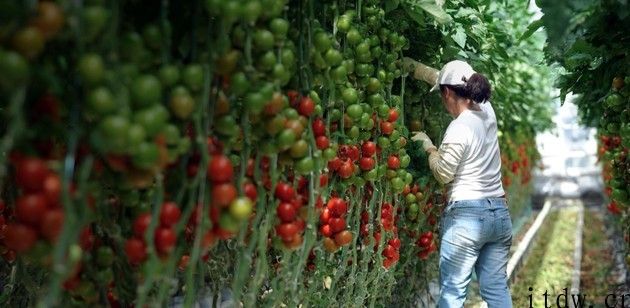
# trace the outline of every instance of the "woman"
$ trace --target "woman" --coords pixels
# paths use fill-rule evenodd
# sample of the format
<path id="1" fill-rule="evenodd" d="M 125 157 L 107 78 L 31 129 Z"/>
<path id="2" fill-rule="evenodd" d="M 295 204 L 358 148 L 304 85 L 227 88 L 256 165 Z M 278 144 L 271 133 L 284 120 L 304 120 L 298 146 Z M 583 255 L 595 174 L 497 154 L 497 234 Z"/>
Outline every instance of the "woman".
<path id="1" fill-rule="evenodd" d="M 476 72 L 466 62 L 455 60 L 445 65 L 440 72 L 436 84 L 431 91 L 440 88 L 443 105 L 454 118 L 447 129 L 439 149 L 435 147 L 425 132 L 418 132 L 410 139 L 422 142 L 424 150 L 429 153 L 429 166 L 438 181 L 447 185 L 447 203 L 440 222 L 440 290 L 439 307 L 463 307 L 469 282 L 474 269 L 479 280 L 481 296 L 490 308 L 500 308 L 513 307 L 508 287 L 506 270 L 512 238 L 512 225 L 501 180 L 501 163 L 497 135 L 497 123 L 494 111 L 489 101 L 491 88 L 487 78 Z"/>

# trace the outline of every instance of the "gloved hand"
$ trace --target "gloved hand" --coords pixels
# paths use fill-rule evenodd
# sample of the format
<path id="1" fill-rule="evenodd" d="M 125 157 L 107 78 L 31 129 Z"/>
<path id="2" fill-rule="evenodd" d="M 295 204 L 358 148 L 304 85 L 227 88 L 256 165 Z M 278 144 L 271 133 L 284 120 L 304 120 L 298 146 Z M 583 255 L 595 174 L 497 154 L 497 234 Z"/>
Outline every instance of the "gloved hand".
<path id="1" fill-rule="evenodd" d="M 424 151 L 427 151 L 432 148 L 436 149 L 429 137 L 423 132 L 414 132 L 411 138 L 411 140 L 422 142 Z"/>

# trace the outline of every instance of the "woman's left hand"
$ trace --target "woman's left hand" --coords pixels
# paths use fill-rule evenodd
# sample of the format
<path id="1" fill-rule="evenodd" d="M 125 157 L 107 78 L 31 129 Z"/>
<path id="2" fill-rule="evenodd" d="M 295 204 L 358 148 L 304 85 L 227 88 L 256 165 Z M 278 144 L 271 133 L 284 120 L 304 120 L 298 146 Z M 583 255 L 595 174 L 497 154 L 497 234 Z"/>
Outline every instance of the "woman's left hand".
<path id="1" fill-rule="evenodd" d="M 436 149 L 431 140 L 426 133 L 422 132 L 414 132 L 411 138 L 411 140 L 422 142 L 423 146 L 424 151 L 428 151 L 431 149 Z"/>

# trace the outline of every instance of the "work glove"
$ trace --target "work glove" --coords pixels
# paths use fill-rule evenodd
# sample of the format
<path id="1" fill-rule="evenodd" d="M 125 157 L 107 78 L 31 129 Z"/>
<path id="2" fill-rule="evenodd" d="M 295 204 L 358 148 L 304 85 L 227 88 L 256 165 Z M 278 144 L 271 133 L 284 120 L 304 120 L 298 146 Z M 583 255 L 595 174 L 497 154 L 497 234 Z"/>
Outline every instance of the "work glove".
<path id="1" fill-rule="evenodd" d="M 414 132 L 411 138 L 411 140 L 418 141 L 422 143 L 423 147 L 424 150 L 427 151 L 432 148 L 437 149 L 433 144 L 429 137 L 423 132 Z"/>

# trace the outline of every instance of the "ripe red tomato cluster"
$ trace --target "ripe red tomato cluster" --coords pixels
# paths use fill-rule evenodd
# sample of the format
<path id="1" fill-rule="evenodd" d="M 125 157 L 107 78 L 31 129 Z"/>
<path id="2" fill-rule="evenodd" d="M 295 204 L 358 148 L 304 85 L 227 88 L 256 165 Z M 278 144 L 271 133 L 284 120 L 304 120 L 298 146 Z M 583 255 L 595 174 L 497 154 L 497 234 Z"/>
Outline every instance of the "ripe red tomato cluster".
<path id="1" fill-rule="evenodd" d="M 348 209 L 348 203 L 344 200 L 338 197 L 331 197 L 328 201 L 325 207 L 321 209 L 319 220 L 320 220 L 320 226 L 319 230 L 321 235 L 324 236 L 323 242 L 326 250 L 333 253 L 339 249 L 337 248 L 350 244 L 354 238 L 351 231 L 347 230 L 347 223 L 345 219 Z"/>
<path id="2" fill-rule="evenodd" d="M 399 251 L 401 246 L 401 242 L 399 238 L 398 238 L 396 234 L 394 238 L 389 239 L 387 245 L 383 248 L 382 254 L 385 258 L 383 261 L 383 265 L 385 268 L 389 268 L 397 262 L 399 261 L 400 255 Z"/>
<path id="3" fill-rule="evenodd" d="M 233 182 L 234 174 L 234 169 L 231 161 L 226 155 L 220 154 L 214 154 L 211 158 L 207 171 L 208 177 L 211 183 L 211 190 L 212 200 L 210 212 L 210 217 L 213 223 L 215 233 L 219 238 L 224 239 L 230 238 L 237 232 L 241 222 L 249 218 L 253 210 L 253 201 L 247 196 L 238 197 L 238 190 Z M 252 194 L 250 189 L 250 195 Z"/>
<path id="4" fill-rule="evenodd" d="M 312 130 L 315 137 L 316 147 L 321 150 L 325 150 L 325 149 L 329 148 L 330 144 L 329 138 L 327 137 L 326 126 L 324 122 L 321 118 L 315 118 L 312 123 Z"/>
<path id="5" fill-rule="evenodd" d="M 159 223 L 154 232 L 154 242 L 157 252 L 162 256 L 168 256 L 174 248 L 177 240 L 177 236 L 174 228 L 181 216 L 181 211 L 175 202 L 164 202 L 161 207 L 159 217 Z M 126 241 L 125 245 L 125 249 L 129 262 L 136 265 L 142 263 L 147 257 L 145 238 L 145 234 L 151 223 L 152 216 L 150 212 L 140 214 L 134 221 L 132 226 L 133 232 L 133 236 Z"/>
<path id="6" fill-rule="evenodd" d="M 279 182 L 276 186 L 274 194 L 279 201 L 276 212 L 279 222 L 275 227 L 276 234 L 282 241 L 285 247 L 290 249 L 294 249 L 300 246 L 303 240 L 303 233 L 306 225 L 303 212 L 303 204 L 304 196 L 297 194 L 294 189 L 290 184 L 283 182 Z"/>
<path id="7" fill-rule="evenodd" d="M 333 174 L 337 173 L 336 174 L 343 179 L 350 178 L 355 172 L 357 170 L 357 166 L 354 164 L 360 159 L 360 152 L 359 148 L 355 145 L 342 145 L 338 147 L 337 156 L 328 162 L 328 168 Z"/>
<path id="8" fill-rule="evenodd" d="M 416 245 L 421 249 L 417 255 L 420 259 L 425 260 L 428 258 L 431 253 L 437 250 L 437 247 L 434 240 L 433 231 L 426 231 L 421 234 L 416 241 Z"/>
<path id="9" fill-rule="evenodd" d="M 26 252 L 35 244 L 38 239 L 42 238 L 50 242 L 55 242 L 63 227 L 64 215 L 60 202 L 61 190 L 61 180 L 57 173 L 49 169 L 45 161 L 35 157 L 22 157 L 16 159 L 15 181 L 20 190 L 20 194 L 16 201 L 12 217 L 6 216 L 0 216 L 0 224 L 2 232 L 0 236 L 8 249 L 18 253 Z M 11 222 L 7 222 L 7 218 L 14 218 Z"/>

